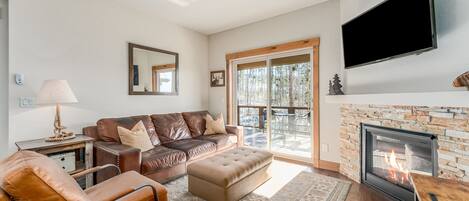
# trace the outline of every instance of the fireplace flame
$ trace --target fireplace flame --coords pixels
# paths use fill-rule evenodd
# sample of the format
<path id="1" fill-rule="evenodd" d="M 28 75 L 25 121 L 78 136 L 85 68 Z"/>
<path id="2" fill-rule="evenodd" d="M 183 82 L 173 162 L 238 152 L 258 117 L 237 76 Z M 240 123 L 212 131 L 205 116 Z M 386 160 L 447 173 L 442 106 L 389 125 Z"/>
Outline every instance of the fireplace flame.
<path id="1" fill-rule="evenodd" d="M 390 155 L 388 156 L 387 152 L 386 154 L 385 152 L 385 161 L 388 166 L 389 166 L 388 171 L 389 180 L 390 179 L 394 181 L 394 182 L 398 182 L 402 184 L 409 182 L 409 170 L 405 168 L 405 167 L 402 163 L 397 160 L 396 155 L 394 150 L 392 150 Z"/>

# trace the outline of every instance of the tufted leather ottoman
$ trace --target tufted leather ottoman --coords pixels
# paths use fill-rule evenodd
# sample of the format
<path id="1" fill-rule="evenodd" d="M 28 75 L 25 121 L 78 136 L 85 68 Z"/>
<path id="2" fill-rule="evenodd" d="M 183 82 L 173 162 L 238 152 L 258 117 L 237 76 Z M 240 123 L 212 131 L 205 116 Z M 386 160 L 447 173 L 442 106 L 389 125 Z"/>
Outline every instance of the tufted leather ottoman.
<path id="1" fill-rule="evenodd" d="M 259 186 L 271 178 L 269 169 L 273 158 L 273 154 L 264 150 L 243 147 L 227 151 L 197 162 L 190 164 L 187 168 L 189 187 L 189 192 L 208 201 L 234 201 L 240 199 L 254 190 Z"/>

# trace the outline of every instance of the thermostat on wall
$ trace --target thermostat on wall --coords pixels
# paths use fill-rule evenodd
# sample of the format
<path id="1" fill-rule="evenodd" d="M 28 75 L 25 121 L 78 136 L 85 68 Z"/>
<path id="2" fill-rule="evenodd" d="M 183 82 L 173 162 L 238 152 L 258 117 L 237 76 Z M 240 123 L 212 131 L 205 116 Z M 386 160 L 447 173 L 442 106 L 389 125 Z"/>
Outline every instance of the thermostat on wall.
<path id="1" fill-rule="evenodd" d="M 24 83 L 24 74 L 15 74 L 15 83 L 18 85 L 23 85 Z"/>

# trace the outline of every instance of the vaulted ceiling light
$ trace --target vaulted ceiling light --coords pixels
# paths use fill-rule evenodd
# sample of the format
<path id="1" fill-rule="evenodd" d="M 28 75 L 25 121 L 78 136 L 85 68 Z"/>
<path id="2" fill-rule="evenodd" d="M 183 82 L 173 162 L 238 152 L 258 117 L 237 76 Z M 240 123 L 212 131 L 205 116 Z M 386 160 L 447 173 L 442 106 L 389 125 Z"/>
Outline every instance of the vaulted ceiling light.
<path id="1" fill-rule="evenodd" d="M 199 0 L 167 0 L 170 2 L 182 7 L 186 7 L 195 2 Z"/>

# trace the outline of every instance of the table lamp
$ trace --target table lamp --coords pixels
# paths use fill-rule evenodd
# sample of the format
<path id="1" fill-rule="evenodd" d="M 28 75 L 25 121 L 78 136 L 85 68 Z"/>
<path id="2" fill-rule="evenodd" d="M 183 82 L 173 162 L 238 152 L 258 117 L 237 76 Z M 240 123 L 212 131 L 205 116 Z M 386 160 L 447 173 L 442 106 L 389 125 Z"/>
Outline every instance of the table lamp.
<path id="1" fill-rule="evenodd" d="M 76 138 L 73 132 L 64 131 L 66 127 L 62 126 L 61 122 L 60 111 L 60 104 L 77 103 L 78 101 L 75 96 L 68 83 L 66 80 L 47 80 L 43 82 L 43 83 L 38 95 L 37 100 L 37 104 L 43 105 L 47 105 L 56 104 L 56 112 L 54 126 L 54 136 L 46 138 L 46 141 L 59 141 Z"/>

